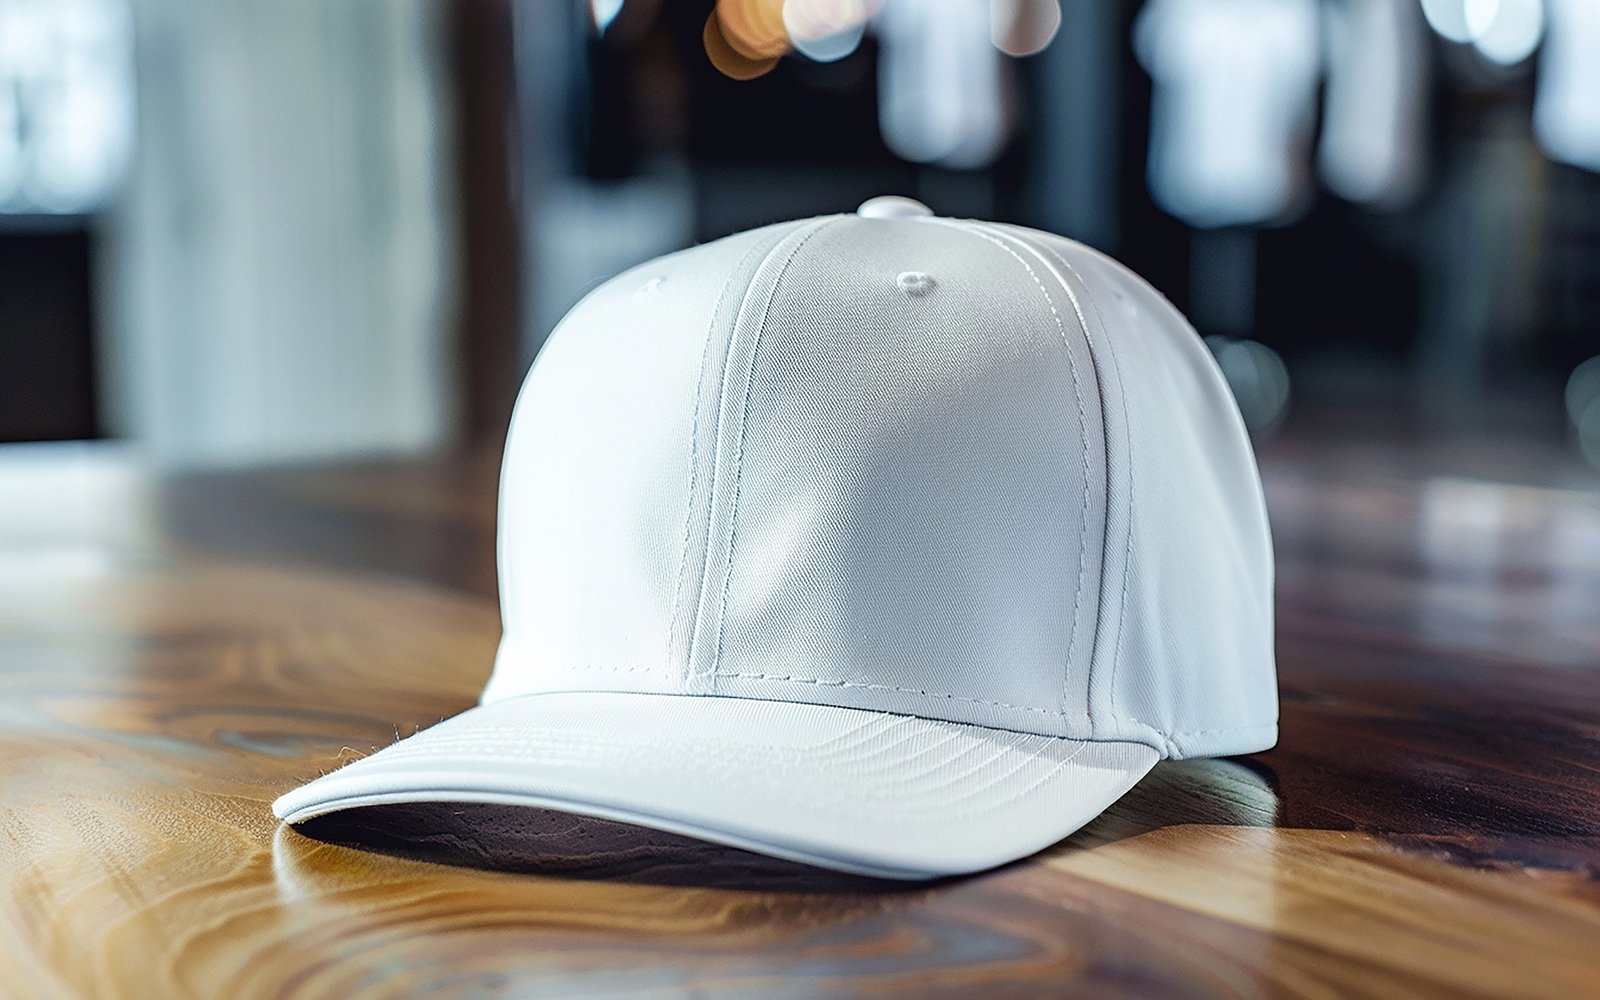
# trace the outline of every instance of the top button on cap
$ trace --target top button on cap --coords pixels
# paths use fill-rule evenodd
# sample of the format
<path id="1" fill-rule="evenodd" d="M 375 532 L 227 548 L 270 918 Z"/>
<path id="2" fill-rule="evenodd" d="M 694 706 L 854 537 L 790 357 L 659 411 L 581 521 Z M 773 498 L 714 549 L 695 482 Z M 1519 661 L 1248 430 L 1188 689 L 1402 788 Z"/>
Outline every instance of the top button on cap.
<path id="1" fill-rule="evenodd" d="M 899 196 L 879 196 L 865 202 L 858 208 L 857 215 L 866 218 L 889 219 L 905 219 L 933 216 L 932 211 L 925 205 L 915 200 Z"/>

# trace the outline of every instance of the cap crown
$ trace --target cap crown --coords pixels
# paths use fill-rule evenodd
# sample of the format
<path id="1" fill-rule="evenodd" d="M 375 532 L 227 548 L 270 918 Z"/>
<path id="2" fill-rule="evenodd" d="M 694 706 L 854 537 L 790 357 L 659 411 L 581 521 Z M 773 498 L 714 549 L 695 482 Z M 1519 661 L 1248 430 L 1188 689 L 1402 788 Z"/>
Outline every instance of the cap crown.
<path id="1" fill-rule="evenodd" d="M 504 639 L 484 701 L 545 691 L 612 690 L 751 697 L 888 711 L 1041 734 L 1145 742 L 1174 757 L 1261 750 L 1275 740 L 1270 543 L 1257 473 L 1241 420 L 1211 356 L 1174 308 L 1133 274 L 1077 243 L 1016 227 L 955 220 L 834 216 L 767 227 L 667 256 L 627 271 L 588 295 L 553 332 L 526 382 L 508 440 L 501 494 L 500 565 Z"/>

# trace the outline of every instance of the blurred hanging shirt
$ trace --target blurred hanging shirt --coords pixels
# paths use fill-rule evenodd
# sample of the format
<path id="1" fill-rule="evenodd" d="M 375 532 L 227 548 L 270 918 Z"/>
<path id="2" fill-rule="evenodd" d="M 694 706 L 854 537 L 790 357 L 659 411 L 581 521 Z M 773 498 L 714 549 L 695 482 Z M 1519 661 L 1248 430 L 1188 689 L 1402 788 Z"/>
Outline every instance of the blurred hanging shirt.
<path id="1" fill-rule="evenodd" d="M 1306 186 L 1309 127 L 1313 117 L 1319 66 L 1318 10 L 1314 0 L 1151 0 L 1141 11 L 1134 28 L 1135 53 L 1154 81 L 1148 178 L 1153 198 L 1168 212 L 1200 228 L 1262 224 L 1282 219 L 1299 203 Z"/>
<path id="2" fill-rule="evenodd" d="M 899 0 L 886 4 L 875 25 L 881 37 L 880 74 L 880 126 L 888 147 L 903 159 L 961 169 L 985 168 L 996 158 L 1008 135 L 1009 125 L 1002 100 L 1002 55 L 990 40 L 990 0 Z"/>
<path id="3" fill-rule="evenodd" d="M 1414 193 L 1421 180 L 1426 89 L 1426 28 L 1417 0 L 1341 0 L 1329 7 L 1328 72 L 1325 110 L 1318 156 L 1321 175 L 1330 189 L 1348 200 L 1384 208 L 1396 207 Z"/>
<path id="4" fill-rule="evenodd" d="M 1600 3 L 1595 0 L 1547 0 L 1549 25 L 1544 42 L 1534 113 L 1535 134 L 1547 154 L 1554 159 L 1600 172 Z"/>

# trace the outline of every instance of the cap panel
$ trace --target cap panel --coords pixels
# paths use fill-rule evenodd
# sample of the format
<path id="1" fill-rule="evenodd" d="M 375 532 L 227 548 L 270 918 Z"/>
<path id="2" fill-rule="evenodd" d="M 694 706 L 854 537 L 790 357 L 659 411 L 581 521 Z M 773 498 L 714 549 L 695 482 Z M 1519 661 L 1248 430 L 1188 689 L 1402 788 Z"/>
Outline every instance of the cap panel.
<path id="1" fill-rule="evenodd" d="M 697 422 L 708 430 L 709 440 L 701 450 L 708 467 L 702 480 L 705 497 L 695 497 L 691 526 L 697 526 L 685 561 L 693 584 L 680 597 L 674 648 L 683 650 L 686 690 L 696 693 L 714 693 L 715 658 L 720 637 L 717 621 L 727 590 L 713 582 L 725 564 L 736 504 L 727 503 L 728 496 L 737 497 L 738 479 L 737 457 L 742 446 L 743 423 L 749 400 L 751 359 L 759 345 L 761 329 L 772 309 L 774 292 L 799 253 L 816 234 L 839 218 L 824 216 L 793 226 L 761 257 L 757 265 L 737 279 L 740 290 L 727 321 L 708 354 L 717 360 L 706 367 Z"/>
<path id="2" fill-rule="evenodd" d="M 1097 650 L 1091 695 L 1096 738 L 1140 739 L 1156 733 L 1171 757 L 1211 756 L 1265 750 L 1276 741 L 1277 706 L 1273 638 L 1273 560 L 1264 500 L 1250 442 L 1230 392 L 1210 353 L 1178 311 L 1148 284 L 1118 264 L 1080 244 L 1032 231 L 1026 237 L 1059 260 L 1068 279 L 1085 288 L 1092 339 L 1110 354 L 1109 374 L 1126 406 L 1109 409 L 1110 497 L 1108 506 L 1106 572 L 1101 604 L 1107 623 Z"/>
<path id="3" fill-rule="evenodd" d="M 1071 340 L 1071 346 L 1083 359 L 1073 368 L 1078 392 L 1094 395 L 1100 416 L 1098 437 L 1089 436 L 1084 452 L 1086 479 L 1095 485 L 1084 494 L 1100 499 L 1094 508 L 1099 549 L 1089 550 L 1087 533 L 1082 557 L 1093 570 L 1086 578 L 1087 590 L 1069 668 L 1063 677 L 1063 703 L 1069 718 L 1083 718 L 1085 733 L 1095 733 L 1091 692 L 1095 664 L 1111 662 L 1097 653 L 1106 633 L 1114 635 L 1119 627 L 1118 609 L 1104 605 L 1108 577 L 1119 580 L 1122 567 L 1115 563 L 1123 541 L 1109 534 L 1108 516 L 1113 507 L 1125 505 L 1128 492 L 1126 453 L 1126 421 L 1117 419 L 1126 403 L 1088 290 L 1058 255 L 1028 239 L 1031 232 L 1014 226 L 970 220 L 951 220 L 947 222 L 992 240 L 1006 242 L 1072 314 L 1082 336 Z M 1161 742 L 1146 738 L 1155 747 Z"/>
<path id="4" fill-rule="evenodd" d="M 1088 664 L 1104 511 L 1100 416 L 1079 325 L 1065 298 L 1004 241 L 929 221 L 844 218 L 811 235 L 775 286 L 759 327 L 734 333 L 753 342 L 746 400 L 723 411 L 734 419 L 732 467 L 716 502 L 730 512 L 725 565 L 708 587 L 715 689 L 719 693 L 877 709 L 1042 733 L 1087 735 L 1088 718 L 1064 716 L 1063 685 L 1077 642 Z"/>
<path id="5" fill-rule="evenodd" d="M 675 604 L 691 587 L 688 562 L 696 532 L 691 495 L 701 492 L 706 431 L 695 418 L 703 381 L 716 378 L 717 355 L 744 287 L 737 280 L 795 225 L 787 224 L 739 235 L 657 259 L 616 277 L 585 297 L 550 335 L 524 385 L 508 437 L 501 483 L 499 548 L 504 636 L 484 702 L 533 691 L 574 689 L 680 691 L 684 669 L 671 650 Z"/>

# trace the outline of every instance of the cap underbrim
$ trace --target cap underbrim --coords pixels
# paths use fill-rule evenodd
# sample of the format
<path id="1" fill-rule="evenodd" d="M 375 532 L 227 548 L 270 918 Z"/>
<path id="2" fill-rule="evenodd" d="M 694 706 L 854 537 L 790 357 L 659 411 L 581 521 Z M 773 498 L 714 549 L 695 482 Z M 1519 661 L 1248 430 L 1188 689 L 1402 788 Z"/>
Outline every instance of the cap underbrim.
<path id="1" fill-rule="evenodd" d="M 925 879 L 977 871 L 1032 854 L 1074 832 L 1130 789 L 1156 763 L 1157 750 L 1138 743 L 1071 740 L 850 708 L 726 697 L 595 692 L 523 695 L 472 709 L 283 795 L 272 807 L 277 817 L 294 824 L 346 809 L 395 803 L 486 802 L 551 809 L 640 825 L 846 872 L 896 879 Z"/>

